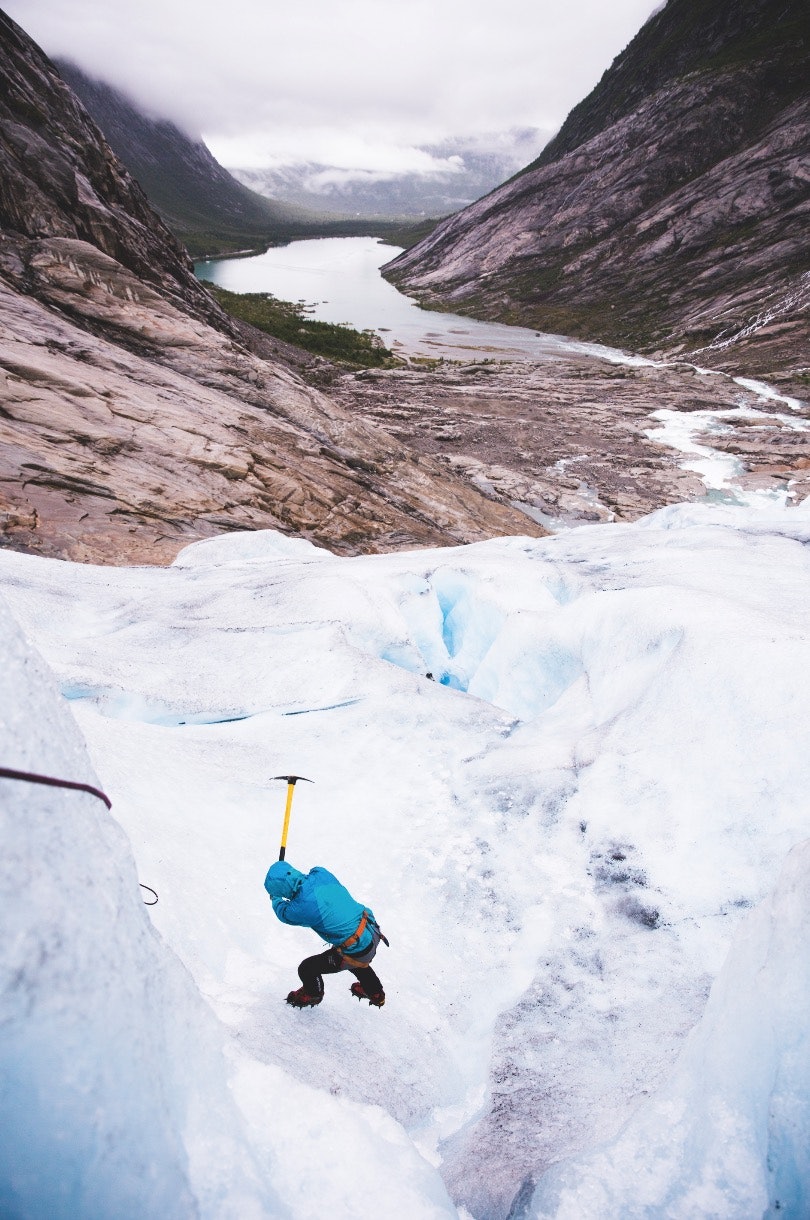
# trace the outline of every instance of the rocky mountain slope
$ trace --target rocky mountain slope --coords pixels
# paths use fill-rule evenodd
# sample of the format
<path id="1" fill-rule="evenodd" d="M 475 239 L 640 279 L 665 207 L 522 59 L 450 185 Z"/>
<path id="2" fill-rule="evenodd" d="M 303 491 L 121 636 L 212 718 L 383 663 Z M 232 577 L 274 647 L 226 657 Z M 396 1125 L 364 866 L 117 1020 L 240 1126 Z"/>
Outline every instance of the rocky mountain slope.
<path id="1" fill-rule="evenodd" d="M 167 119 L 151 117 L 113 86 L 88 76 L 76 64 L 57 59 L 57 68 L 99 127 L 109 145 L 144 190 L 153 208 L 195 257 L 325 234 L 350 234 L 367 228 L 352 218 L 339 218 L 340 207 L 332 207 L 330 215 L 319 214 L 293 203 L 284 203 L 248 188 L 220 165 L 200 138 L 193 138 Z"/>
<path id="2" fill-rule="evenodd" d="M 452 542 L 504 533 L 542 532 L 521 514 L 487 496 L 434 460 L 424 458 L 307 385 L 289 368 L 252 350 L 195 277 L 189 257 L 157 215 L 52 64 L 13 21 L 0 16 L 0 544 L 52 555 L 104 562 L 167 562 L 188 541 L 230 529 L 281 528 L 344 552 Z"/>
<path id="3" fill-rule="evenodd" d="M 396 284 L 437 306 L 650 352 L 712 351 L 704 362 L 763 373 L 791 373 L 795 388 L 806 387 L 810 253 L 806 238 L 810 204 L 810 12 L 804 0 L 671 0 L 647 23 L 532 166 L 484 199 L 444 222 L 426 239 L 390 264 L 387 273 Z"/>
<path id="4" fill-rule="evenodd" d="M 115 88 L 84 73 L 78 66 L 62 59 L 55 62 L 60 74 L 97 123 L 109 145 L 145 191 L 153 207 L 192 253 L 204 253 L 231 241 L 233 249 L 258 241 L 281 240 L 307 231 L 305 213 L 262 197 L 236 181 L 215 159 L 200 138 L 195 140 L 168 120 L 149 117 Z"/>

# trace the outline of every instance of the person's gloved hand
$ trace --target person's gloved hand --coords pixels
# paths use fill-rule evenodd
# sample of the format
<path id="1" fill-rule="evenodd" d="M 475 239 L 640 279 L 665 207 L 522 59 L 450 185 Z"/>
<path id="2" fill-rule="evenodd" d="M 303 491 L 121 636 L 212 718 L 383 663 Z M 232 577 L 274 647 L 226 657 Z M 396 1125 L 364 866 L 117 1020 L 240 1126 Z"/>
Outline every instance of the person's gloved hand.
<path id="1" fill-rule="evenodd" d="M 288 900 L 277 896 L 272 898 L 271 901 L 272 907 L 275 913 L 278 914 L 280 909 L 283 909 Z"/>

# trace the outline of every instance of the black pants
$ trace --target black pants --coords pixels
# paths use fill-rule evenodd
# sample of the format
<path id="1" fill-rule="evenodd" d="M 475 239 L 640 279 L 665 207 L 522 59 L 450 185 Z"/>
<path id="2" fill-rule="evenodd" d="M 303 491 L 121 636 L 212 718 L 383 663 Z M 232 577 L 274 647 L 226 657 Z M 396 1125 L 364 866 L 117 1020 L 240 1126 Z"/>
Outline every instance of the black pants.
<path id="1" fill-rule="evenodd" d="M 361 984 L 367 995 L 372 995 L 383 991 L 382 983 L 371 966 L 354 966 L 348 965 L 342 955 L 335 948 L 308 958 L 301 962 L 297 970 L 306 994 L 313 996 L 322 996 L 324 991 L 322 975 L 333 974 L 348 969 Z"/>

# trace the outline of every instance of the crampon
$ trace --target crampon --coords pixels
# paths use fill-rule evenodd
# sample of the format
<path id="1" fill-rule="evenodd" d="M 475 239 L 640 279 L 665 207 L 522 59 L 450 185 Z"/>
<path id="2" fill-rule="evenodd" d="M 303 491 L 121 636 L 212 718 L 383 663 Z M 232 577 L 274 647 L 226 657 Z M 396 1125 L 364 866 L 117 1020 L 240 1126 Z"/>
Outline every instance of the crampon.
<path id="1" fill-rule="evenodd" d="M 376 992 L 370 995 L 366 993 L 362 986 L 359 982 L 354 982 L 351 987 L 351 994 L 360 1001 L 366 999 L 371 1006 L 382 1007 L 385 1002 L 385 995 L 383 991 Z"/>
<path id="2" fill-rule="evenodd" d="M 286 1002 L 294 1007 L 301 1008 L 319 1005 L 323 997 L 319 995 L 309 995 L 302 987 L 289 993 Z"/>

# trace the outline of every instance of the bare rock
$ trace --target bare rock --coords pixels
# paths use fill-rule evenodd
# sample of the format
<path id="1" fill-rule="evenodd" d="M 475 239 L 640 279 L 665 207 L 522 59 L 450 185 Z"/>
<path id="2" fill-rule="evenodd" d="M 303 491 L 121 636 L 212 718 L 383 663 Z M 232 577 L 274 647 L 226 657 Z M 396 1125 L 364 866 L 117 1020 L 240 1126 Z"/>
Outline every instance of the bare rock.
<path id="1" fill-rule="evenodd" d="M 769 412 L 761 398 L 726 375 L 705 376 L 689 364 L 655 365 L 618 365 L 591 359 L 559 359 L 541 364 L 446 366 L 430 371 L 383 372 L 345 375 L 331 390 L 348 407 L 360 403 L 364 415 L 422 454 L 444 463 L 485 494 L 499 497 L 545 525 L 634 520 L 667 504 L 704 498 L 708 490 L 697 474 L 684 469 L 684 454 L 661 442 L 658 410 L 696 414 L 695 441 L 739 459 L 740 472 L 731 482 L 729 491 L 755 489 L 784 493 L 793 504 L 810 494 L 810 408 Z M 701 433 L 709 421 L 714 425 L 710 436 Z"/>
<path id="2" fill-rule="evenodd" d="M 335 404 L 280 365 L 259 358 L 176 307 L 98 249 L 69 237 L 37 243 L 29 264 L 38 284 L 38 297 L 24 296 L 0 280 L 0 520 L 6 545 L 76 559 L 111 562 L 169 562 L 187 542 L 228 529 L 275 528 L 302 535 L 340 552 L 470 541 L 498 534 L 542 532 L 521 514 L 476 490 L 461 478 Z"/>
<path id="3" fill-rule="evenodd" d="M 49 555 L 102 562 L 168 562 L 187 542 L 225 530 L 277 528 L 343 552 L 470 541 L 498 534 L 543 533 L 541 528 L 518 512 L 325 397 L 279 360 L 251 350 L 194 275 L 192 265 L 50 62 L 15 24 L 0 13 L 0 523 L 0 543 Z"/>
<path id="4" fill-rule="evenodd" d="M 810 206 L 810 104 L 806 92 L 810 67 L 810 20 L 804 0 L 745 0 L 730 6 L 723 0 L 672 0 L 646 24 L 592 93 L 575 110 L 535 164 L 496 191 L 444 222 L 427 238 L 387 266 L 388 277 L 428 304 L 553 332 L 599 340 L 635 351 L 678 354 L 710 352 L 703 363 L 765 375 L 781 373 L 795 394 L 808 386 L 810 258 L 806 237 Z"/>

